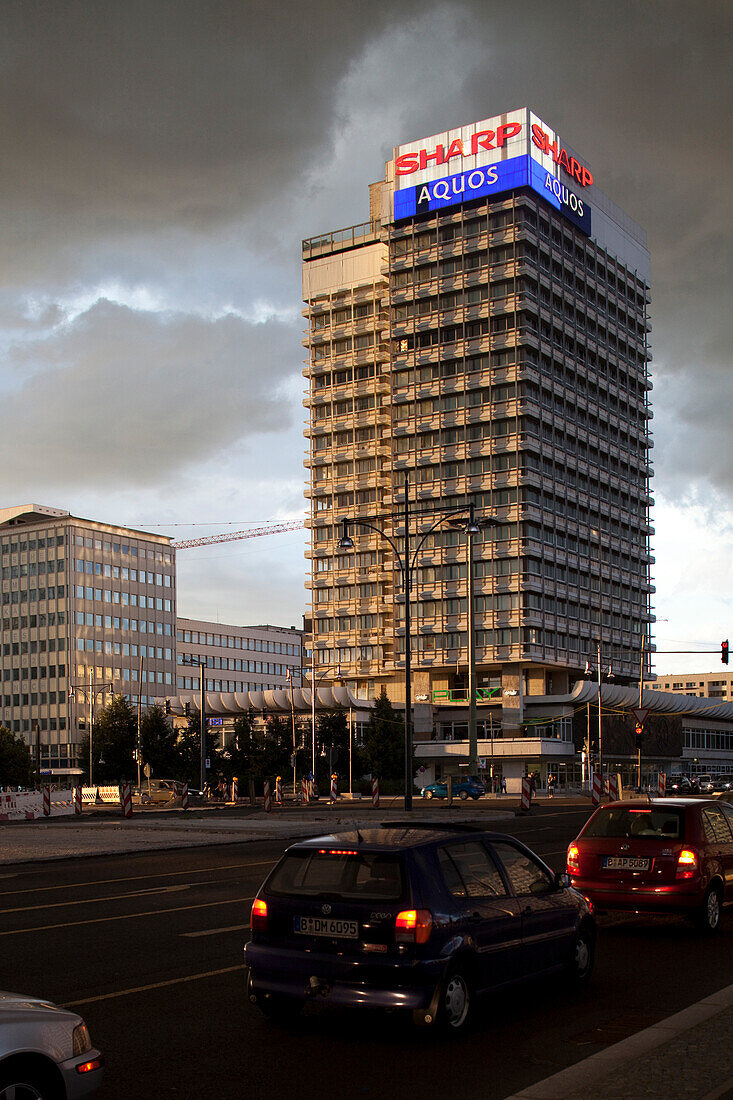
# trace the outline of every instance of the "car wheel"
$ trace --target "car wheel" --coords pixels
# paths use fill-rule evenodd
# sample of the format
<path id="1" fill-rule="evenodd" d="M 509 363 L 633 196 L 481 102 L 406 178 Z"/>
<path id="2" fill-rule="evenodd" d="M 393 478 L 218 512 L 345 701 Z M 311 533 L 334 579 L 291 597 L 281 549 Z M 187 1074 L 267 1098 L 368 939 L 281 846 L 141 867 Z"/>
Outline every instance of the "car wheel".
<path id="1" fill-rule="evenodd" d="M 469 796 L 467 791 L 464 790 L 459 792 L 459 796 L 460 800 L 464 801 L 468 799 Z"/>
<path id="2" fill-rule="evenodd" d="M 60 1100 L 61 1094 L 57 1086 L 42 1069 L 37 1069 L 32 1066 L 25 1068 L 22 1064 L 0 1073 L 0 1100 Z"/>
<path id="3" fill-rule="evenodd" d="M 711 885 L 706 892 L 703 903 L 696 917 L 696 923 L 701 932 L 712 934 L 719 929 L 722 906 L 722 898 L 719 886 Z"/>
<path id="4" fill-rule="evenodd" d="M 424 790 L 423 793 L 423 798 L 427 800 L 432 799 L 433 797 L 433 792 L 428 790 Z"/>
<path id="5" fill-rule="evenodd" d="M 581 926 L 575 941 L 573 952 L 573 957 L 570 964 L 570 975 L 573 982 L 578 985 L 586 985 L 590 980 L 594 965 L 595 940 L 591 932 L 587 927 Z"/>
<path id="6" fill-rule="evenodd" d="M 455 1034 L 465 1029 L 470 1021 L 473 1008 L 473 993 L 471 985 L 463 969 L 457 967 L 448 973 L 441 996 L 438 1020 L 445 1031 Z"/>

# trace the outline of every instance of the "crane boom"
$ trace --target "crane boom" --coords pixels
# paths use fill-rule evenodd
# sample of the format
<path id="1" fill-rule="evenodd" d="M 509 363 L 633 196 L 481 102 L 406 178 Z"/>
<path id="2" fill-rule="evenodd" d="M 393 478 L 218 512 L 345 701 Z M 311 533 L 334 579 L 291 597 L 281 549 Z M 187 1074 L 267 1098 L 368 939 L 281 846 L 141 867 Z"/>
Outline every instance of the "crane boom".
<path id="1" fill-rule="evenodd" d="M 172 542 L 175 549 L 183 549 L 226 542 L 301 529 L 305 528 L 305 519 L 278 524 L 273 524 L 262 527 L 201 537 L 196 539 L 189 539 Z"/>

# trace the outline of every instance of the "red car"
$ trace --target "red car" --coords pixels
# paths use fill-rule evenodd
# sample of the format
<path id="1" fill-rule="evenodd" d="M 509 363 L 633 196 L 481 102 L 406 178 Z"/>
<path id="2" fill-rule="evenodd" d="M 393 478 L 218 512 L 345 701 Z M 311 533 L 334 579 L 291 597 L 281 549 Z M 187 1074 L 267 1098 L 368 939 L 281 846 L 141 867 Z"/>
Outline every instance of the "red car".
<path id="1" fill-rule="evenodd" d="M 617 802 L 598 807 L 567 851 L 567 870 L 572 886 L 589 898 L 597 909 L 657 913 L 683 913 L 692 918 L 703 931 L 712 932 L 718 928 L 723 905 L 733 902 L 733 806 L 719 800 L 667 798 L 640 802 Z"/>

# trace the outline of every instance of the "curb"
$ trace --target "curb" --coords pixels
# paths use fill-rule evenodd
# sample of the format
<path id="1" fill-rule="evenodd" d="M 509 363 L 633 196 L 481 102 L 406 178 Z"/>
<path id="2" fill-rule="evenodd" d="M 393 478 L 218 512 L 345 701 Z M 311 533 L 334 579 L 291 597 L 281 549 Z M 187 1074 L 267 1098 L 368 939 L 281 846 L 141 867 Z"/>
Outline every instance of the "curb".
<path id="1" fill-rule="evenodd" d="M 505 1100 L 564 1100 L 579 1090 L 596 1085 L 614 1072 L 680 1036 L 694 1027 L 720 1015 L 733 1006 L 733 985 L 730 985 L 704 998 L 685 1009 L 525 1089 L 505 1098 Z"/>

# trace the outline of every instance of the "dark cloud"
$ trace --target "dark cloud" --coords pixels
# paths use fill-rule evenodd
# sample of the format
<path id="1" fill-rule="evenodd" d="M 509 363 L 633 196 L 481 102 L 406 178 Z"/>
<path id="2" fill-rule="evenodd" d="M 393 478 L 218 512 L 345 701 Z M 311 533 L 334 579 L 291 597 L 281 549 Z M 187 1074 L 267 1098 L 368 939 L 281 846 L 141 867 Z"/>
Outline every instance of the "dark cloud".
<path id="1" fill-rule="evenodd" d="M 191 315 L 146 313 L 101 301 L 53 335 L 17 345 L 10 358 L 24 382 L 5 393 L 0 410 L 0 483 L 3 497 L 46 493 L 82 479 L 87 489 L 141 485 L 152 486 L 233 447 L 242 448 L 253 436 L 286 431 L 292 422 L 292 404 L 281 387 L 292 371 L 293 331 L 275 320 L 256 325 L 231 315 L 211 321 Z"/>

